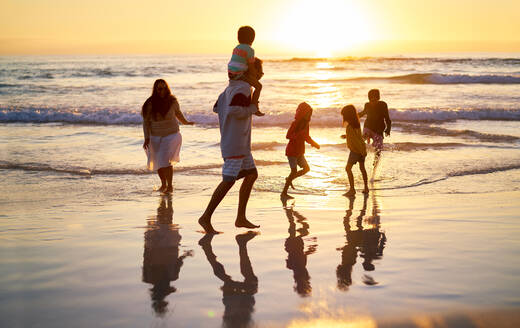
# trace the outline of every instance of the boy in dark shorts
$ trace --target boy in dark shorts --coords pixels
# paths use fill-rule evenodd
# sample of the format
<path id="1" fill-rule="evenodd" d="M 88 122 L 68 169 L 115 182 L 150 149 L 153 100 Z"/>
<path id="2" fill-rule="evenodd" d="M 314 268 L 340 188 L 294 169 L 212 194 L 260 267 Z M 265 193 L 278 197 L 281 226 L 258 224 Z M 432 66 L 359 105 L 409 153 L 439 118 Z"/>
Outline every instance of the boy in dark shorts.
<path id="1" fill-rule="evenodd" d="M 377 165 L 383 149 L 383 131 L 386 136 L 390 136 L 391 125 L 391 121 L 389 117 L 388 108 L 387 104 L 383 101 L 380 101 L 380 93 L 378 89 L 371 89 L 368 93 L 369 102 L 365 104 L 363 111 L 358 114 L 360 118 L 366 115 L 367 117 L 364 123 L 363 136 L 369 144 L 372 138 L 372 144 L 374 147 L 376 152 L 374 160 L 374 166 Z"/>

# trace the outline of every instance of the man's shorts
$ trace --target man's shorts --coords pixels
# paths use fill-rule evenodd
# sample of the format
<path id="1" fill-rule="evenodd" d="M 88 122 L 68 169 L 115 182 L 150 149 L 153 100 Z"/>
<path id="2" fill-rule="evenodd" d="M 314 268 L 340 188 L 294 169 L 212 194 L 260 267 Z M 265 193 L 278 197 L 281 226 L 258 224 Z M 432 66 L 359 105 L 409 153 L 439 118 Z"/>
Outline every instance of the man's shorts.
<path id="1" fill-rule="evenodd" d="M 242 178 L 246 176 L 257 172 L 256 166 L 253 157 L 251 153 L 242 157 L 236 158 L 225 158 L 224 163 L 222 168 L 222 172 L 223 180 L 229 182 L 237 180 Z"/>
<path id="2" fill-rule="evenodd" d="M 308 164 L 303 154 L 299 156 L 287 156 L 289 164 L 292 170 L 293 169 L 297 169 L 298 166 L 302 167 L 300 168 L 308 167 Z"/>
<path id="3" fill-rule="evenodd" d="M 359 162 L 360 164 L 365 162 L 365 160 L 366 156 L 361 155 L 361 154 L 350 151 L 350 152 L 347 163 L 353 165 Z"/>
<path id="4" fill-rule="evenodd" d="M 374 141 L 372 143 L 374 147 L 379 152 L 383 150 L 383 136 L 376 133 L 370 129 L 365 127 L 363 130 L 363 136 L 368 142 L 370 138 Z"/>

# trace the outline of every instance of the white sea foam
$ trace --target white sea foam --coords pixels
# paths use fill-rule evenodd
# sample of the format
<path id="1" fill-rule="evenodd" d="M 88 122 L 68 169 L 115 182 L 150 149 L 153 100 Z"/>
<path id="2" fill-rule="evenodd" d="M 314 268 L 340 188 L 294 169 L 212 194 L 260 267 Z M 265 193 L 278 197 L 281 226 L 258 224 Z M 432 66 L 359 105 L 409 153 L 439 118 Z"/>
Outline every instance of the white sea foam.
<path id="1" fill-rule="evenodd" d="M 68 109 L 40 108 L 28 108 L 9 107 L 0 109 L 0 122 L 7 123 L 54 123 L 58 122 L 76 124 L 105 125 L 135 125 L 143 122 L 139 111 L 128 109 L 110 109 L 84 108 L 80 110 L 74 108 Z M 414 109 L 390 109 L 390 116 L 393 121 L 400 122 L 441 122 L 459 120 L 489 120 L 520 121 L 520 109 L 503 110 L 499 109 L 449 109 L 427 108 L 418 108 Z M 321 109 L 319 115 L 313 115 L 312 125 L 334 127 L 342 124 L 338 109 L 332 108 L 330 109 Z M 287 126 L 293 119 L 294 113 L 273 113 L 261 118 L 255 118 L 255 126 Z M 206 124 L 213 125 L 217 124 L 217 117 L 212 111 L 194 111 L 186 110 L 185 114 L 192 120 L 200 124 Z"/>

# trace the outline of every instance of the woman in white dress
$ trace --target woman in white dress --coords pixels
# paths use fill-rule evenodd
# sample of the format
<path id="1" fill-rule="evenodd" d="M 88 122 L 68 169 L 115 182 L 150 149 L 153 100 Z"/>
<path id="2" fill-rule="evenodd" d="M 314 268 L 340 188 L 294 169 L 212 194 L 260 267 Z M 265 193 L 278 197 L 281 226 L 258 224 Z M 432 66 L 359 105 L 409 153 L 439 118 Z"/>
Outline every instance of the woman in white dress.
<path id="1" fill-rule="evenodd" d="M 158 79 L 154 83 L 152 95 L 144 102 L 142 109 L 144 138 L 145 138 L 143 146 L 147 154 L 149 170 L 157 171 L 161 181 L 161 186 L 158 191 L 165 192 L 172 192 L 173 162 L 179 162 L 179 155 L 182 142 L 182 137 L 180 133 L 178 121 L 187 125 L 193 125 L 194 123 L 186 119 L 180 109 L 179 103 L 176 98 L 172 93 L 166 81 L 162 79 Z"/>

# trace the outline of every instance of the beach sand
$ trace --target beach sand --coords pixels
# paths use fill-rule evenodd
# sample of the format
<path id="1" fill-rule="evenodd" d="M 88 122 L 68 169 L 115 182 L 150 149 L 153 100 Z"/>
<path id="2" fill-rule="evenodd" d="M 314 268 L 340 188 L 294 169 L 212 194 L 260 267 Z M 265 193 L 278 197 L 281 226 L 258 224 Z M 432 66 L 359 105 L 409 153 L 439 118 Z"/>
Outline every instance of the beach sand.
<path id="1" fill-rule="evenodd" d="M 220 178 L 213 175 L 192 176 L 175 172 L 176 189 L 172 197 L 162 196 L 150 189 L 157 179 L 154 175 L 142 176 L 142 183 L 150 187 L 146 193 L 109 200 L 94 193 L 82 192 L 92 179 L 57 175 L 52 183 L 38 183 L 39 172 L 9 170 L 5 181 L 26 177 L 31 183 L 15 186 L 0 182 L 1 189 L 8 192 L 2 205 L 0 291 L 0 316 L 3 327 L 161 327 L 165 326 L 196 327 L 238 326 L 281 327 L 514 327 L 519 325 L 520 286 L 519 227 L 516 221 L 520 212 L 520 192 L 474 193 L 429 193 L 430 185 L 419 186 L 423 191 L 409 195 L 405 192 L 375 190 L 366 198 L 360 193 L 353 199 L 344 198 L 341 191 L 315 195 L 293 193 L 295 199 L 284 206 L 276 193 L 253 190 L 247 212 L 249 220 L 261 225 L 257 235 L 241 235 L 248 231 L 233 226 L 238 199 L 238 185 L 234 186 L 213 217 L 214 227 L 224 233 L 205 239 L 197 222 Z M 463 185 L 475 177 L 465 176 L 449 182 Z M 500 180 L 500 172 L 479 179 Z M 183 185 L 188 187 L 200 193 L 183 193 Z M 444 188 L 441 180 L 435 188 Z"/>

